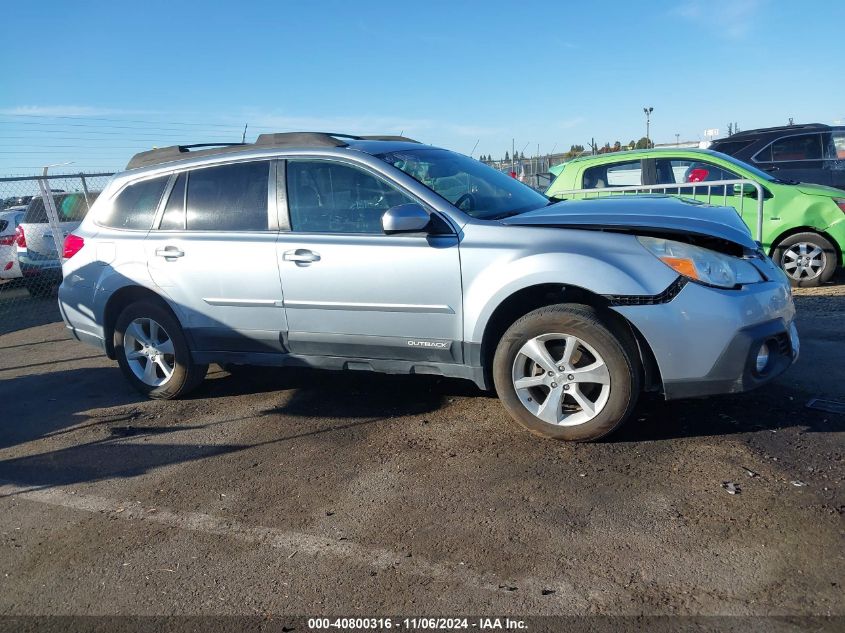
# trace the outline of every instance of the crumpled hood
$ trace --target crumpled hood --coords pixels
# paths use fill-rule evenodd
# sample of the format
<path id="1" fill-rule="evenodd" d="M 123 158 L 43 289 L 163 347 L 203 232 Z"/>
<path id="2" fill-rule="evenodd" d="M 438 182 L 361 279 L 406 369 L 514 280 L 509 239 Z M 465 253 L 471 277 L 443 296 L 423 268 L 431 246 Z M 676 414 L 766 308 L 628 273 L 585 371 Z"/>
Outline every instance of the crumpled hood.
<path id="1" fill-rule="evenodd" d="M 505 225 L 526 226 L 549 226 L 594 229 L 608 228 L 621 230 L 654 229 L 674 233 L 713 236 L 753 249 L 758 248 L 749 229 L 733 208 L 712 206 L 690 200 L 660 195 L 631 195 L 624 197 L 620 196 L 578 200 L 567 200 L 502 220 Z"/>

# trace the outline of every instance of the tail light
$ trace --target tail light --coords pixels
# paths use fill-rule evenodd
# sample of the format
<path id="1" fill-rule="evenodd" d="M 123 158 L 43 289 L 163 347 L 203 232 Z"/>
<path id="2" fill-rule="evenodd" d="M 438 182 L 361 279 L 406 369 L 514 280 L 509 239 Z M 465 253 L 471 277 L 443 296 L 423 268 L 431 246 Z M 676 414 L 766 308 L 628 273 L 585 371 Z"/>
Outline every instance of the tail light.
<path id="1" fill-rule="evenodd" d="M 0 246 L 11 246 L 15 244 L 17 238 L 16 234 L 7 234 L 9 235 L 0 236 Z"/>
<path id="2" fill-rule="evenodd" d="M 845 198 L 835 198 L 834 201 L 840 209 L 844 212 L 845 212 Z"/>
<path id="3" fill-rule="evenodd" d="M 84 244 L 84 239 L 81 237 L 71 233 L 65 238 L 63 250 L 63 259 L 69 259 L 83 248 Z"/>
<path id="4" fill-rule="evenodd" d="M 18 247 L 23 248 L 27 248 L 26 238 L 24 232 L 23 226 L 20 225 L 16 227 L 15 236 L 15 241 Z"/>
<path id="5" fill-rule="evenodd" d="M 687 182 L 693 183 L 706 181 L 709 174 L 708 170 L 704 168 L 693 168 L 689 170 L 687 177 Z"/>

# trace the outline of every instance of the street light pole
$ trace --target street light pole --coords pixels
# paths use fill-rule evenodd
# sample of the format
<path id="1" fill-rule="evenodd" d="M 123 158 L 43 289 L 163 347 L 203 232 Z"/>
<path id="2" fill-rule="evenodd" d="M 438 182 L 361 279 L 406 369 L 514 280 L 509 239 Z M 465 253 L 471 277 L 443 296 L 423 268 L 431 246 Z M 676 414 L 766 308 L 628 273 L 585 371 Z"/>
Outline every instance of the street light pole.
<path id="1" fill-rule="evenodd" d="M 650 140 L 650 115 L 653 111 L 653 107 L 648 106 L 643 108 L 646 118 L 646 131 L 647 149 L 651 145 Z"/>

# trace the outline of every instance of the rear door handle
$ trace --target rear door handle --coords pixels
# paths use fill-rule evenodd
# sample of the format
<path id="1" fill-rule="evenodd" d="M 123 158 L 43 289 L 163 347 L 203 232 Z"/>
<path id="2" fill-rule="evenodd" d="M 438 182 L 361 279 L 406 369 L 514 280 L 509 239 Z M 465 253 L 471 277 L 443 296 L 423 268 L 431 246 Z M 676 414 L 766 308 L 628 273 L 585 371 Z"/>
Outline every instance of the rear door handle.
<path id="1" fill-rule="evenodd" d="M 155 249 L 155 253 L 156 255 L 167 259 L 183 257 L 185 253 L 177 247 L 173 246 L 165 246 L 167 247 Z"/>
<path id="2" fill-rule="evenodd" d="M 285 251 L 283 255 L 283 260 L 295 262 L 296 264 L 301 266 L 308 265 L 321 259 L 319 254 L 313 251 L 306 249 L 298 249 L 294 250 Z"/>

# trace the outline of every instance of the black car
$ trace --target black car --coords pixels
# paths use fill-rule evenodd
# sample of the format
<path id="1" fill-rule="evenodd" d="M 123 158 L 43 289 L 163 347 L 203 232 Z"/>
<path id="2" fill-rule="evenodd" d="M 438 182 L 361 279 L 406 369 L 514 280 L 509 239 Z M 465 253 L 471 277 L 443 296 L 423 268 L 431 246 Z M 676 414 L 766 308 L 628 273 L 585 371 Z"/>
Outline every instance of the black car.
<path id="1" fill-rule="evenodd" d="M 779 179 L 821 184 L 845 189 L 845 126 L 831 126 L 823 124 L 807 124 L 747 130 L 713 142 L 709 149 L 728 154 L 772 173 Z"/>

